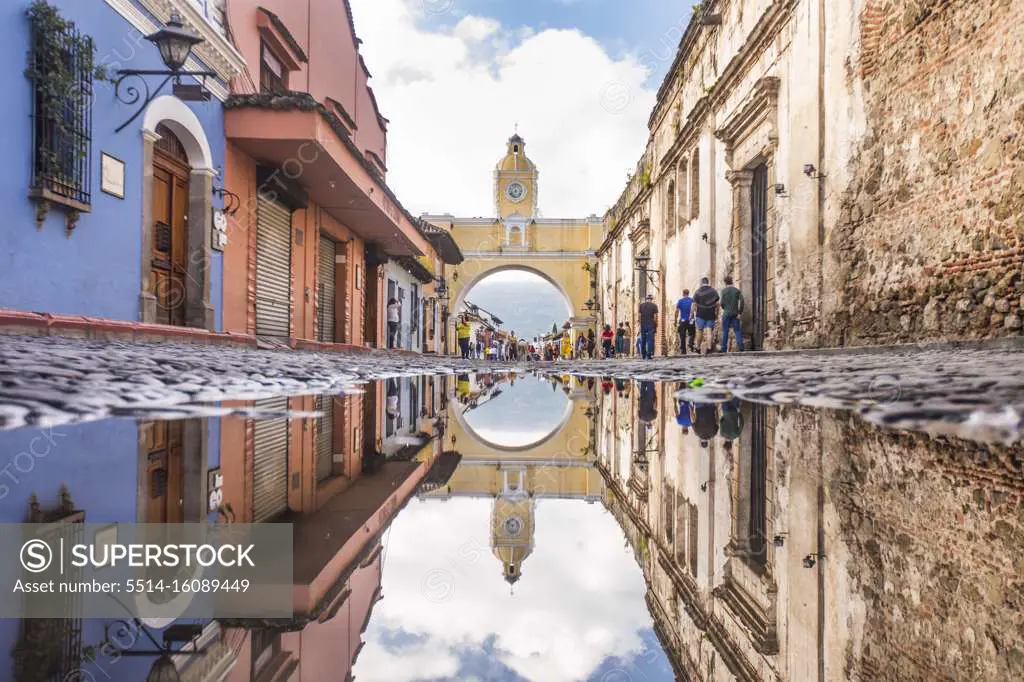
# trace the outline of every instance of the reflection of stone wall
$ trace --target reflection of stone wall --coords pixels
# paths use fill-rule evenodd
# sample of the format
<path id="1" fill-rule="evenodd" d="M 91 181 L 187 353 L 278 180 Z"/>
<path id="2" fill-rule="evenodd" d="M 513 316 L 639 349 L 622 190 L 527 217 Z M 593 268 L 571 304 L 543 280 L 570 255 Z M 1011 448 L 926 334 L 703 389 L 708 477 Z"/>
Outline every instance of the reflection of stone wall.
<path id="1" fill-rule="evenodd" d="M 636 405 L 636 398 L 600 395 L 597 466 L 607 485 L 603 501 L 622 528 L 649 585 L 648 605 L 665 649 L 692 680 L 897 680 L 1024 680 L 1024 519 L 1024 446 L 1006 448 L 883 430 L 849 414 L 789 406 L 769 408 L 761 421 L 746 404 L 740 441 L 728 450 L 717 437 L 706 451 L 698 446 L 696 436 L 676 426 L 673 400 L 658 400 L 665 447 L 650 456 L 650 485 L 643 496 L 635 490 L 629 456 L 619 458 L 624 429 L 627 451 L 634 435 L 618 418 Z M 750 532 L 755 481 L 764 476 L 766 560 L 762 567 L 740 551 Z M 763 449 L 767 465 L 756 470 L 751 463 Z"/>
<path id="2" fill-rule="evenodd" d="M 1024 476 L 1021 469 L 1024 448 L 1006 449 L 959 442 L 945 442 L 881 431 L 851 418 L 831 420 L 823 435 L 829 497 L 839 517 L 840 538 L 832 538 L 831 546 L 844 545 L 849 557 L 846 568 L 851 600 L 862 602 L 864 621 L 860 649 L 847 642 L 847 679 L 935 680 L 940 679 L 1024 679 Z"/>
<path id="3" fill-rule="evenodd" d="M 1011 0 L 866 0 L 861 16 L 860 65 L 851 64 L 851 76 L 863 89 L 867 132 L 850 150 L 833 150 L 841 164 L 851 163 L 852 180 L 841 197 L 839 221 L 829 238 L 836 271 L 825 282 L 845 283 L 839 303 L 826 319 L 825 344 L 886 342 L 948 337 L 981 337 L 1020 333 L 1024 290 L 1020 264 L 1024 251 L 1024 79 L 1018 65 L 1024 62 L 1024 42 L 1019 40 L 1024 4 Z"/>

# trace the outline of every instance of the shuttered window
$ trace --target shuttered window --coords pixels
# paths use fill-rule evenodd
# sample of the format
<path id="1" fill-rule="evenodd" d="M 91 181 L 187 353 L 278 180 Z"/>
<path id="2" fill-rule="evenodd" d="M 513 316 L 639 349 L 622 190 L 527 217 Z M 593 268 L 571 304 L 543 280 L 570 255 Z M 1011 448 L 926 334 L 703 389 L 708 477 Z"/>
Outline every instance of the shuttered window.
<path id="1" fill-rule="evenodd" d="M 259 197 L 257 207 L 256 301 L 256 335 L 288 338 L 290 334 L 291 290 L 291 214 L 288 208 L 279 202 Z"/>
<path id="2" fill-rule="evenodd" d="M 318 323 L 318 340 L 324 342 L 335 342 L 335 317 L 336 305 L 335 284 L 336 242 L 328 237 L 321 235 L 319 242 L 319 256 L 317 286 L 318 307 L 317 311 Z"/>
<path id="3" fill-rule="evenodd" d="M 254 430 L 253 521 L 260 522 L 270 520 L 287 509 L 288 443 L 288 420 L 283 418 L 277 419 L 257 419 Z M 255 409 L 262 411 L 285 412 L 288 408 L 287 398 L 275 398 L 255 402 Z"/>
<path id="4" fill-rule="evenodd" d="M 316 446 L 316 465 L 317 483 L 322 482 L 342 472 L 336 470 L 333 443 L 333 409 L 334 405 L 332 396 L 317 396 L 315 410 L 321 412 L 323 416 L 317 419 Z"/>

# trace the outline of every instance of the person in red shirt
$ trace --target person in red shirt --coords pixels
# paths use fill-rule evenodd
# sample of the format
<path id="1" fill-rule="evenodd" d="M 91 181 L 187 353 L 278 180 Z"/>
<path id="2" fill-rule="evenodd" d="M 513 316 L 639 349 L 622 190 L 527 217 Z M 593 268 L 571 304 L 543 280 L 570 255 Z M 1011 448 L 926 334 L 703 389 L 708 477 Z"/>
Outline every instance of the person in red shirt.
<path id="1" fill-rule="evenodd" d="M 601 335 L 602 341 L 602 346 L 605 358 L 610 358 L 614 357 L 614 351 L 613 346 L 615 334 L 609 324 L 605 324 Z"/>

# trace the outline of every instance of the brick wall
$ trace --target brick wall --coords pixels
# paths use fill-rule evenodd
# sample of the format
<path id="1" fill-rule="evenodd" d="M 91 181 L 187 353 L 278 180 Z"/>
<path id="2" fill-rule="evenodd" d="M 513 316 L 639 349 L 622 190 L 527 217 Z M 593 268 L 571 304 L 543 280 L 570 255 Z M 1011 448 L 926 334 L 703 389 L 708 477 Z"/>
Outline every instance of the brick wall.
<path id="1" fill-rule="evenodd" d="M 869 0 L 861 12 L 859 67 L 868 131 L 849 156 L 854 180 L 835 198 L 841 203 L 841 215 L 828 241 L 836 273 L 825 281 L 845 282 L 838 306 L 824 318 L 826 345 L 884 343 L 939 339 L 1020 335 L 1024 301 L 1024 69 L 1012 66 L 1024 64 L 1024 41 L 1020 41 L 1020 27 L 1024 22 L 1024 3 L 1014 0 Z"/>
<path id="2" fill-rule="evenodd" d="M 861 603 L 852 613 L 863 614 L 861 637 L 848 639 L 844 678 L 855 680 L 888 679 L 907 681 L 1024 679 L 1024 501 L 1024 479 L 1021 468 L 1024 450 L 890 432 L 869 426 L 854 417 L 844 417 L 825 433 L 827 495 L 838 515 L 840 532 L 828 535 L 829 554 L 834 556 L 840 543 L 846 547 L 849 596 L 841 604 Z"/>

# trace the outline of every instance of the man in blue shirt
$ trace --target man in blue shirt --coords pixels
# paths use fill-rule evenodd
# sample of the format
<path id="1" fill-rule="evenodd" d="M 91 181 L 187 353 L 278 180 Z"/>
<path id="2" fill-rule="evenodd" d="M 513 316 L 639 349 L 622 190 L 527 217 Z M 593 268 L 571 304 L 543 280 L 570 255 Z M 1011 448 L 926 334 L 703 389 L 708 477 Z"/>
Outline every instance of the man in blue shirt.
<path id="1" fill-rule="evenodd" d="M 692 426 L 692 421 L 693 417 L 692 412 L 693 408 L 691 403 L 687 401 L 677 401 L 677 425 L 681 427 L 683 434 L 687 434 Z"/>
<path id="2" fill-rule="evenodd" d="M 683 293 L 683 297 L 679 299 L 676 305 L 676 323 L 680 349 L 683 355 L 687 354 L 687 349 L 696 351 L 694 344 L 696 330 L 693 321 L 693 300 L 688 289 L 684 289 Z"/>

